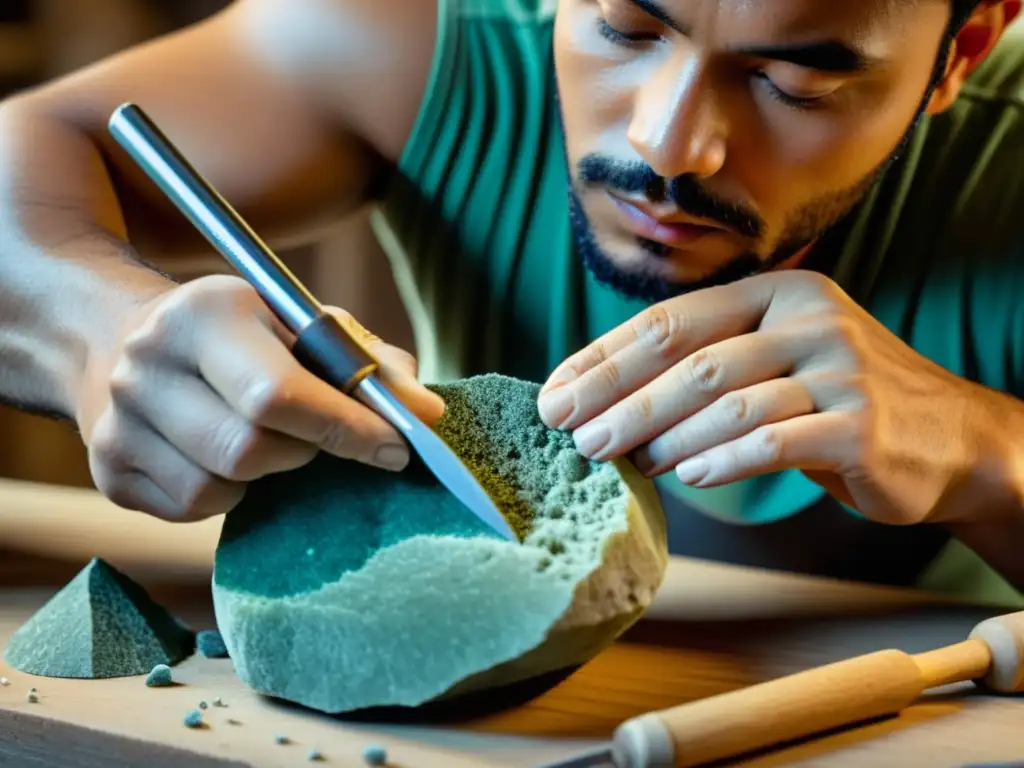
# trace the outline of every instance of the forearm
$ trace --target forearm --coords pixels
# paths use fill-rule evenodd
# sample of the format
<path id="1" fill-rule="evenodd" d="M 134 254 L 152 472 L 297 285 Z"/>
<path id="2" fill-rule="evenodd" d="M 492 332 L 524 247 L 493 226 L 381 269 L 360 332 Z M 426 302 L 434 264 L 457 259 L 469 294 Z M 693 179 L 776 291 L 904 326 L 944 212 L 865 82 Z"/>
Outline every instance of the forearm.
<path id="1" fill-rule="evenodd" d="M 1024 402 L 999 393 L 985 392 L 990 399 L 986 409 L 993 426 L 985 431 L 990 437 L 978 463 L 981 482 L 973 484 L 976 491 L 965 495 L 961 515 L 946 524 L 947 529 L 980 556 L 1018 590 L 1024 593 Z"/>
<path id="2" fill-rule="evenodd" d="M 167 278 L 137 262 L 128 241 L 118 202 L 101 156 L 89 138 L 57 120 L 37 114 L 17 102 L 0 103 L 0 393 L 0 400 L 30 410 L 73 418 L 77 396 L 90 355 L 102 353 L 137 306 L 173 285 Z"/>

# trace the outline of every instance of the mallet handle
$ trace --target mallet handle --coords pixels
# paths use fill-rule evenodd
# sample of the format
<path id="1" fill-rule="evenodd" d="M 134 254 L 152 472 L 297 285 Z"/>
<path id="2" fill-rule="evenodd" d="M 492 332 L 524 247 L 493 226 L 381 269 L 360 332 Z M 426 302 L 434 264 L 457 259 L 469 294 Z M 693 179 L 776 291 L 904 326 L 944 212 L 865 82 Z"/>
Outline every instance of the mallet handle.
<path id="1" fill-rule="evenodd" d="M 822 666 L 761 684 L 638 717 L 621 725 L 615 733 L 613 751 L 618 765 L 628 768 L 687 768 L 751 752 L 856 723 L 894 715 L 913 703 L 925 690 L 946 683 L 983 678 L 992 660 L 987 644 L 976 639 L 915 656 L 896 650 L 885 650 Z"/>

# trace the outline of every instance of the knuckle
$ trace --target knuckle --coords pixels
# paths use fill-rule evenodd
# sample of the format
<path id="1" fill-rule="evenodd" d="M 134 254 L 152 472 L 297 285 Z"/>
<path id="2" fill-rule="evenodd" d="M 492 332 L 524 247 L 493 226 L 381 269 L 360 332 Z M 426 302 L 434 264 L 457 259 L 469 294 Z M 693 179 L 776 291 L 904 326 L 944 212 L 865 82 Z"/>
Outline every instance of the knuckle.
<path id="1" fill-rule="evenodd" d="M 741 427 L 747 424 L 755 415 L 753 406 L 748 397 L 738 392 L 729 392 L 720 399 L 719 404 L 724 424 L 728 427 Z"/>
<path id="2" fill-rule="evenodd" d="M 125 445 L 125 436 L 118 426 L 118 422 L 113 411 L 108 409 L 96 422 L 89 440 L 89 451 L 97 462 L 111 468 L 119 467 L 124 465 L 123 457 Z"/>
<path id="3" fill-rule="evenodd" d="M 821 330 L 824 336 L 832 345 L 839 347 L 854 348 L 859 337 L 859 330 L 855 322 L 846 315 L 832 312 L 819 320 Z"/>
<path id="4" fill-rule="evenodd" d="M 860 373 L 856 373 L 847 377 L 845 384 L 845 388 L 850 401 L 849 405 L 855 408 L 867 408 L 873 401 L 873 392 L 874 386 L 870 376 Z"/>
<path id="5" fill-rule="evenodd" d="M 154 312 L 154 331 L 169 333 L 193 323 L 217 319 L 230 315 L 254 313 L 264 315 L 269 313 L 255 289 L 240 277 L 229 275 L 210 275 L 189 282 L 179 287 Z"/>
<path id="6" fill-rule="evenodd" d="M 603 341 L 595 341 L 576 356 L 570 359 L 570 366 L 577 377 L 582 375 L 589 370 L 600 367 L 608 361 L 610 357 L 607 347 Z"/>
<path id="7" fill-rule="evenodd" d="M 186 303 L 205 308 L 218 308 L 226 306 L 225 302 L 234 302 L 248 306 L 260 301 L 255 289 L 244 279 L 235 275 L 210 275 L 186 284 L 181 290 L 181 297 Z"/>
<path id="8" fill-rule="evenodd" d="M 122 343 L 122 353 L 123 359 L 139 361 L 150 359 L 155 351 L 159 350 L 164 341 L 171 333 L 171 323 L 168 319 L 166 312 L 158 310 L 146 318 L 140 326 L 125 336 Z"/>
<path id="9" fill-rule="evenodd" d="M 723 377 L 722 367 L 720 363 L 712 353 L 706 350 L 700 350 L 689 357 L 684 364 L 684 385 L 704 394 L 714 394 L 721 388 Z"/>
<path id="10" fill-rule="evenodd" d="M 638 421 L 644 422 L 648 421 L 652 418 L 654 411 L 654 403 L 649 393 L 641 391 L 634 394 L 630 399 L 630 413 L 628 421 L 634 423 Z"/>
<path id="11" fill-rule="evenodd" d="M 245 383 L 242 388 L 242 393 L 239 399 L 239 408 L 243 416 L 250 422 L 261 423 L 281 408 L 287 406 L 295 400 L 294 389 L 288 380 L 277 380 L 260 376 L 253 376 L 251 381 Z"/>
<path id="12" fill-rule="evenodd" d="M 140 366 L 129 357 L 123 355 L 113 367 L 108 378 L 108 388 L 112 401 L 120 405 L 130 405 L 136 400 L 138 392 L 142 385 L 143 373 Z"/>
<path id="13" fill-rule="evenodd" d="M 784 455 L 784 441 L 778 429 L 773 425 L 767 425 L 756 430 L 754 443 L 758 461 L 770 464 L 780 462 Z"/>
<path id="14" fill-rule="evenodd" d="M 616 390 L 621 386 L 622 380 L 621 372 L 618 366 L 610 360 L 606 360 L 594 369 L 596 375 L 603 387 L 609 390 Z"/>
<path id="15" fill-rule="evenodd" d="M 805 287 L 811 294 L 821 298 L 834 298 L 841 290 L 837 283 L 829 276 L 820 272 L 808 270 L 804 270 L 799 272 L 799 278 Z"/>
<path id="16" fill-rule="evenodd" d="M 640 314 L 635 321 L 634 331 L 638 337 L 654 349 L 663 352 L 668 352 L 672 350 L 683 335 L 683 328 L 685 324 L 683 317 L 679 312 L 670 310 L 665 306 L 660 304 L 649 308 Z"/>

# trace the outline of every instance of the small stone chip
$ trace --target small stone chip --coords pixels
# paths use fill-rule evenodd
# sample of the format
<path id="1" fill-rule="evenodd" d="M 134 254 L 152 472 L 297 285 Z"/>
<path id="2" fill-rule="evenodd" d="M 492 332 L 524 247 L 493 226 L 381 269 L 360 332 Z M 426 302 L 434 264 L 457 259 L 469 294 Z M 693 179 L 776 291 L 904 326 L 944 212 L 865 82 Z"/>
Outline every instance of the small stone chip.
<path id="1" fill-rule="evenodd" d="M 206 701 L 200 701 L 198 705 L 200 709 L 204 710 L 208 708 L 208 705 Z"/>
<path id="2" fill-rule="evenodd" d="M 172 672 L 169 666 L 164 664 L 157 664 L 152 669 L 145 680 L 145 684 L 149 687 L 164 687 L 169 686 L 173 683 Z"/>
<path id="3" fill-rule="evenodd" d="M 9 686 L 10 685 L 10 681 L 5 677 L 0 677 L 0 686 L 5 687 Z"/>
<path id="4" fill-rule="evenodd" d="M 213 707 L 226 707 L 227 705 L 223 703 L 222 698 L 218 696 L 213 699 Z"/>
<path id="5" fill-rule="evenodd" d="M 384 747 L 377 745 L 370 745 L 363 749 L 363 759 L 368 765 L 375 766 L 384 766 L 387 761 L 387 754 Z"/>
<path id="6" fill-rule="evenodd" d="M 229 656 L 227 649 L 222 636 L 220 632 L 215 630 L 202 630 L 196 634 L 196 647 L 200 654 L 208 658 L 225 658 Z"/>
<path id="7" fill-rule="evenodd" d="M 312 762 L 320 761 L 324 758 L 321 752 L 315 749 L 310 749 L 307 754 L 307 759 Z"/>
<path id="8" fill-rule="evenodd" d="M 240 721 L 234 718 L 227 718 L 226 722 L 231 725 L 241 725 Z"/>
<path id="9" fill-rule="evenodd" d="M 202 726 L 203 722 L 202 713 L 198 710 L 193 709 L 187 713 L 184 719 L 184 723 L 187 727 L 194 728 L 198 728 Z"/>
<path id="10" fill-rule="evenodd" d="M 277 734 L 274 738 L 276 743 L 281 744 L 285 744 L 289 743 L 289 738 L 285 735 L 281 734 Z"/>

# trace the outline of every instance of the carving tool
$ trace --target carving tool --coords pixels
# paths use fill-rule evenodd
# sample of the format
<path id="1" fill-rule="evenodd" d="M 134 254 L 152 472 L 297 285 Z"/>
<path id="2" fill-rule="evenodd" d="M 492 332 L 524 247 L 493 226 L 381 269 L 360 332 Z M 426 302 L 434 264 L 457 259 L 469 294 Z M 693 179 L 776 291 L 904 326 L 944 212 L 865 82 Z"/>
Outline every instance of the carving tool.
<path id="1" fill-rule="evenodd" d="M 619 726 L 613 734 L 611 744 L 543 768 L 691 768 L 739 756 L 858 723 L 899 714 L 927 690 L 944 685 L 968 681 L 995 693 L 1009 694 L 1024 693 L 1024 611 L 985 620 L 974 628 L 966 641 L 932 651 L 912 655 L 892 648 L 815 668 L 753 686 L 630 719 Z"/>
<path id="2" fill-rule="evenodd" d="M 518 537 L 471 472 L 443 440 L 411 412 L 378 377 L 379 361 L 336 320 L 289 270 L 217 191 L 198 173 L 144 111 L 133 103 L 122 104 L 111 114 L 107 129 L 134 161 L 253 288 L 297 339 L 292 353 L 305 368 L 344 393 L 354 397 L 390 422 L 408 441 L 442 484 L 492 530 L 509 541 L 518 542 Z"/>

